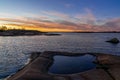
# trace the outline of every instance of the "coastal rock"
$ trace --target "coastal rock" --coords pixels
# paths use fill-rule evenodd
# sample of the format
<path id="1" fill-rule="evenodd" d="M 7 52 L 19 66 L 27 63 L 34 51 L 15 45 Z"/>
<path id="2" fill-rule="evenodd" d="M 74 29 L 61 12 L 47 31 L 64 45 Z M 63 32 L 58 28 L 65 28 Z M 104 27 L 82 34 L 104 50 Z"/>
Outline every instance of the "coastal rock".
<path id="1" fill-rule="evenodd" d="M 78 56 L 78 54 L 81 55 L 82 53 L 73 53 L 65 52 L 50 51 L 46 51 L 41 53 L 40 52 L 34 53 L 31 55 L 34 56 L 30 59 L 34 59 L 32 61 L 21 70 L 19 71 L 15 74 L 8 78 L 7 80 L 120 80 L 120 67 L 119 69 L 120 65 L 120 56 L 116 56 L 108 54 L 104 54 L 100 53 L 102 54 L 94 53 L 84 53 L 84 54 L 90 54 L 97 57 L 96 58 L 96 59 L 98 63 L 96 64 L 100 67 L 99 69 L 97 68 L 91 69 L 91 70 L 79 73 L 66 75 L 61 75 L 48 73 L 48 70 L 51 64 L 54 62 L 53 57 L 53 56 L 58 55 L 74 56 Z M 106 63 L 109 68 L 110 69 L 106 69 L 100 66 L 104 66 L 106 65 Z"/>
<path id="2" fill-rule="evenodd" d="M 46 33 L 43 35 L 50 36 L 60 36 L 62 34 L 54 33 Z"/>
<path id="3" fill-rule="evenodd" d="M 120 42 L 117 38 L 113 38 L 107 41 L 105 42 L 108 42 L 116 44 Z"/>
<path id="4" fill-rule="evenodd" d="M 111 55 L 107 54 L 103 54 L 98 56 L 97 55 L 97 59 L 96 63 L 97 61 L 101 64 L 106 64 L 111 65 L 116 64 L 120 64 L 120 56 Z"/>
<path id="5" fill-rule="evenodd" d="M 30 62 L 31 62 L 37 58 L 37 56 L 38 58 L 41 53 L 42 52 L 32 52 L 30 58 Z"/>

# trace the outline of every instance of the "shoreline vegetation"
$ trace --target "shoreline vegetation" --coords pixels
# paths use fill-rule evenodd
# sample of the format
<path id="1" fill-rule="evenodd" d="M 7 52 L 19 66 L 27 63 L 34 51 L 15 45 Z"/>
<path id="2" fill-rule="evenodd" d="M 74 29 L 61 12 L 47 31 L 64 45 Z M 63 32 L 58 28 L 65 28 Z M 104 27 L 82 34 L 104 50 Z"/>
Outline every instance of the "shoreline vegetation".
<path id="1" fill-rule="evenodd" d="M 113 31 L 107 32 L 43 32 L 35 30 L 26 30 L 22 29 L 24 30 L 20 29 L 14 29 L 12 30 L 0 30 L 0 36 L 29 36 L 40 35 L 53 36 L 57 36 L 62 35 L 59 33 L 120 33 L 120 32 Z"/>
<path id="2" fill-rule="evenodd" d="M 51 51 L 47 51 L 43 52 L 36 52 L 32 53 L 30 59 L 31 57 L 31 61 L 22 69 L 18 71 L 18 72 L 11 76 L 6 79 L 9 80 L 74 80 L 78 79 L 83 80 L 120 80 L 120 75 L 119 77 L 120 71 L 120 56 L 110 55 L 111 54 L 95 53 L 73 53 L 67 52 Z M 70 74 L 66 75 L 62 74 L 63 75 L 58 74 L 54 74 L 48 73 L 48 71 L 49 67 L 53 64 L 54 60 L 53 58 L 55 55 L 70 56 L 78 56 L 91 55 L 96 57 L 96 59 L 97 60 L 93 61 L 96 65 L 96 68 L 83 72 L 78 73 L 74 74 Z"/>
<path id="3" fill-rule="evenodd" d="M 0 36 L 29 36 L 40 35 L 53 36 L 58 36 L 62 34 L 54 33 L 42 32 L 35 30 L 22 30 L 16 29 L 14 30 L 0 30 Z"/>
<path id="4" fill-rule="evenodd" d="M 23 28 L 17 29 L 9 29 L 5 26 L 0 26 L 0 36 L 28 36 L 41 35 L 51 36 L 55 36 L 62 35 L 59 33 L 120 33 L 120 31 L 106 31 L 98 32 L 90 31 L 86 31 L 78 32 L 80 31 L 66 32 L 43 32 L 35 30 L 27 30 Z"/>

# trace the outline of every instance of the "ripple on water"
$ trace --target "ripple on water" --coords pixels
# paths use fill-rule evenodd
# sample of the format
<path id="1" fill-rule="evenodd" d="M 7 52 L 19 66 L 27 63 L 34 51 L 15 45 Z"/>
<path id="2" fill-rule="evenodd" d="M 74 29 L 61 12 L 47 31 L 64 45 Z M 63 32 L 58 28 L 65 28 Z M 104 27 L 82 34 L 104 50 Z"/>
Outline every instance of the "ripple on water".
<path id="1" fill-rule="evenodd" d="M 1 53 L 0 56 L 0 60 L 1 58 L 0 63 L 0 78 L 4 78 L 8 76 L 13 74 L 24 66 L 27 61 L 27 56 L 25 56 L 25 55 L 21 53 L 17 54 L 14 53 L 14 54 L 7 52 L 9 53 Z"/>

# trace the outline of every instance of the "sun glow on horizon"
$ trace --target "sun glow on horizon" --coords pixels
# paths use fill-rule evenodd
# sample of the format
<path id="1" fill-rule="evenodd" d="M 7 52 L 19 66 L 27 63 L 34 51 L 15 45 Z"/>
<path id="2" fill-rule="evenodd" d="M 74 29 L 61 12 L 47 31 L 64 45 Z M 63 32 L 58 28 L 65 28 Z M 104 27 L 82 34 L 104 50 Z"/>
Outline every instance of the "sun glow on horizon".
<path id="1" fill-rule="evenodd" d="M 28 25 L 22 25 L 8 24 L 3 24 L 5 25 L 0 25 L 1 26 L 5 26 L 9 29 L 17 29 L 30 30 L 35 30 L 43 32 L 73 32 L 75 30 L 64 29 L 50 28 L 36 27 Z"/>
<path id="2" fill-rule="evenodd" d="M 49 0 L 12 0 L 14 1 L 6 0 L 1 0 L 0 3 L 0 26 L 5 25 L 7 25 L 7 27 L 12 29 L 16 28 L 21 29 L 30 29 L 42 31 L 47 32 L 76 32 L 74 31 L 80 32 L 89 31 L 93 32 L 112 31 L 119 31 L 120 33 L 120 9 L 119 11 L 120 5 L 120 1 L 118 0 L 110 0 L 108 5 L 108 0 L 53 0 L 53 2 L 52 2 Z M 109 5 L 109 9 L 108 7 Z"/>

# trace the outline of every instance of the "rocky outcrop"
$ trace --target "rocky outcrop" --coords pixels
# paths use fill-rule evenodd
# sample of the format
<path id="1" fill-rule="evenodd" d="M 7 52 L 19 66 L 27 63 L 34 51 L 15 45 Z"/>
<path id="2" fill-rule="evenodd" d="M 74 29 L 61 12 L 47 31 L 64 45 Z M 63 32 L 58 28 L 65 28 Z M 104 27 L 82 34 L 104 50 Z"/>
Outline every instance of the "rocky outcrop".
<path id="1" fill-rule="evenodd" d="M 51 51 L 47 51 L 40 54 L 38 52 L 36 55 L 36 52 L 34 56 L 34 54 L 31 55 L 35 57 L 32 57 L 33 60 L 26 66 L 21 70 L 7 79 L 8 80 L 120 80 L 120 56 L 116 56 L 107 54 L 89 53 L 77 53 L 61 52 Z M 74 56 L 82 56 L 87 54 L 92 55 L 96 57 L 96 61 L 95 62 L 99 68 L 97 68 L 87 71 L 79 73 L 73 74 L 64 75 L 54 74 L 48 73 L 48 68 L 50 67 L 54 60 L 53 61 L 53 56 L 57 55 Z M 106 67 L 108 68 L 105 68 Z"/>
<path id="2" fill-rule="evenodd" d="M 0 29 L 0 36 L 27 36 L 38 35 L 42 35 L 43 33 L 43 32 L 32 30 L 7 30 L 1 31 Z"/>
<path id="3" fill-rule="evenodd" d="M 0 30 L 0 36 L 30 36 L 39 35 L 52 36 L 58 36 L 62 34 L 52 33 L 42 32 L 34 30 Z"/>
<path id="4" fill-rule="evenodd" d="M 114 39 L 111 39 L 105 42 L 113 43 L 116 44 L 120 42 L 117 38 L 112 38 Z"/>

